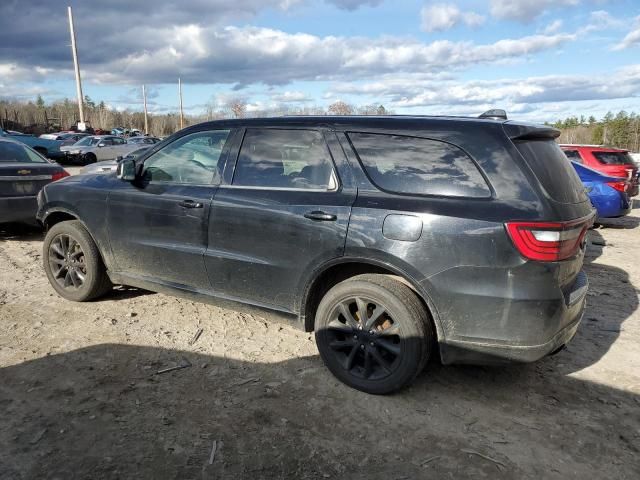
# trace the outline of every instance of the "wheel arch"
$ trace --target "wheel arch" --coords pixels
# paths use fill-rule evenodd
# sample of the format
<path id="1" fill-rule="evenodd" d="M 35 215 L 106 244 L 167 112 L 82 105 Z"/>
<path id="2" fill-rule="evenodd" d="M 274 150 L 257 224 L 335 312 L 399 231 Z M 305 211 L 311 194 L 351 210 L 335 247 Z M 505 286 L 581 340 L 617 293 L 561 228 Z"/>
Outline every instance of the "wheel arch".
<path id="1" fill-rule="evenodd" d="M 41 221 L 41 222 L 47 231 L 55 225 L 64 221 L 69 221 L 74 220 L 80 222 L 91 238 L 96 246 L 102 262 L 105 266 L 108 265 L 105 260 L 105 255 L 102 250 L 100 243 L 96 239 L 87 225 L 76 213 L 63 207 L 56 207 L 50 210 L 47 210 Z"/>
<path id="2" fill-rule="evenodd" d="M 81 222 L 86 230 L 86 225 L 72 212 L 66 209 L 58 208 L 58 209 L 47 211 L 45 216 L 42 218 L 42 223 L 47 230 L 48 230 L 56 224 L 63 221 L 76 220 Z"/>
<path id="3" fill-rule="evenodd" d="M 438 341 L 445 339 L 436 307 L 429 294 L 423 286 L 403 269 L 391 264 L 378 260 L 353 257 L 342 257 L 341 259 L 332 261 L 319 268 L 305 286 L 302 295 L 300 305 L 300 318 L 305 331 L 310 332 L 314 330 L 315 312 L 324 294 L 335 285 L 347 279 L 360 274 L 371 273 L 392 276 L 414 291 L 425 307 L 434 326 Z"/>

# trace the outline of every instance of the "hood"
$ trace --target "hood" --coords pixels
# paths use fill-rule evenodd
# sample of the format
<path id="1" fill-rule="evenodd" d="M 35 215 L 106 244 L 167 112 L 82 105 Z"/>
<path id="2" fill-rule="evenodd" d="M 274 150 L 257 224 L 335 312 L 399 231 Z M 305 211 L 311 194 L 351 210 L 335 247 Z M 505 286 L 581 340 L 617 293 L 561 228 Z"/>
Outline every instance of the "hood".
<path id="1" fill-rule="evenodd" d="M 60 147 L 60 150 L 64 152 L 71 151 L 76 151 L 78 150 L 84 152 L 88 151 L 92 151 L 95 147 L 91 146 L 84 146 L 68 145 L 64 145 Z"/>

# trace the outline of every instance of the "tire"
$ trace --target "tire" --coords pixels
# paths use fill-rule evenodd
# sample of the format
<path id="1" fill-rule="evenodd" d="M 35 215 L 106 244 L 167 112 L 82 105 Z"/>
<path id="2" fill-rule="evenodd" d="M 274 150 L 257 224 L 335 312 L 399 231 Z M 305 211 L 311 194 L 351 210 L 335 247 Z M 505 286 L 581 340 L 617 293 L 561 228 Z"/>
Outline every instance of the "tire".
<path id="1" fill-rule="evenodd" d="M 88 153 L 84 155 L 81 163 L 86 166 L 87 165 L 92 164 L 97 162 L 97 157 L 92 153 Z"/>
<path id="2" fill-rule="evenodd" d="M 315 338 L 320 355 L 328 369 L 341 381 L 351 387 L 372 394 L 386 394 L 394 392 L 410 384 L 423 369 L 429 359 L 435 336 L 429 314 L 416 294 L 404 284 L 390 276 L 365 274 L 353 277 L 336 285 L 325 294 L 318 307 L 315 319 Z M 366 317 L 364 324 L 360 321 L 360 317 Z"/>
<path id="3" fill-rule="evenodd" d="M 60 296 L 66 299 L 79 302 L 92 300 L 104 294 L 111 289 L 112 285 L 108 277 L 97 246 L 83 225 L 76 219 L 55 224 L 46 234 L 43 247 L 43 260 L 45 272 L 52 286 Z"/>

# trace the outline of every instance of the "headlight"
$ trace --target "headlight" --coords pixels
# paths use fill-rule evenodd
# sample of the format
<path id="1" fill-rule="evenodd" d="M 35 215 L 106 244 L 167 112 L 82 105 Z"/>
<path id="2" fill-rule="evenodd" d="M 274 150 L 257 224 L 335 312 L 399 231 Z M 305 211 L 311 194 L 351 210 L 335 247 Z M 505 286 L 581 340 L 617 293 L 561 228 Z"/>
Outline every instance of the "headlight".
<path id="1" fill-rule="evenodd" d="M 82 153 L 81 150 L 77 149 L 75 150 L 71 150 L 70 153 L 73 154 L 80 154 Z"/>

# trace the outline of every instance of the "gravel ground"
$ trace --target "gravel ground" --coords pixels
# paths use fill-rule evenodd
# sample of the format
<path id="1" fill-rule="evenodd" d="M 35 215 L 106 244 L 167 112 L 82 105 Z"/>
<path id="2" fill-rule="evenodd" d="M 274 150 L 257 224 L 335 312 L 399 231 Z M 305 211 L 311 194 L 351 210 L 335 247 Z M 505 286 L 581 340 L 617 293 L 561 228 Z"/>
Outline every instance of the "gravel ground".
<path id="1" fill-rule="evenodd" d="M 565 351 L 534 364 L 502 368 L 442 366 L 433 361 L 412 387 L 395 395 L 380 397 L 363 394 L 338 383 L 322 365 L 311 336 L 285 324 L 267 322 L 259 317 L 136 289 L 119 288 L 100 301 L 80 304 L 62 300 L 50 287 L 41 268 L 42 233 L 15 227 L 0 229 L 0 479 L 145 478 L 312 478 L 387 479 L 446 478 L 539 479 L 594 478 L 640 479 L 640 339 L 638 239 L 639 209 L 632 215 L 591 231 L 586 269 L 591 281 L 587 313 L 576 337 Z M 190 366 L 158 375 L 162 369 L 182 365 Z M 203 332 L 194 344 L 190 343 L 199 328 Z"/>

